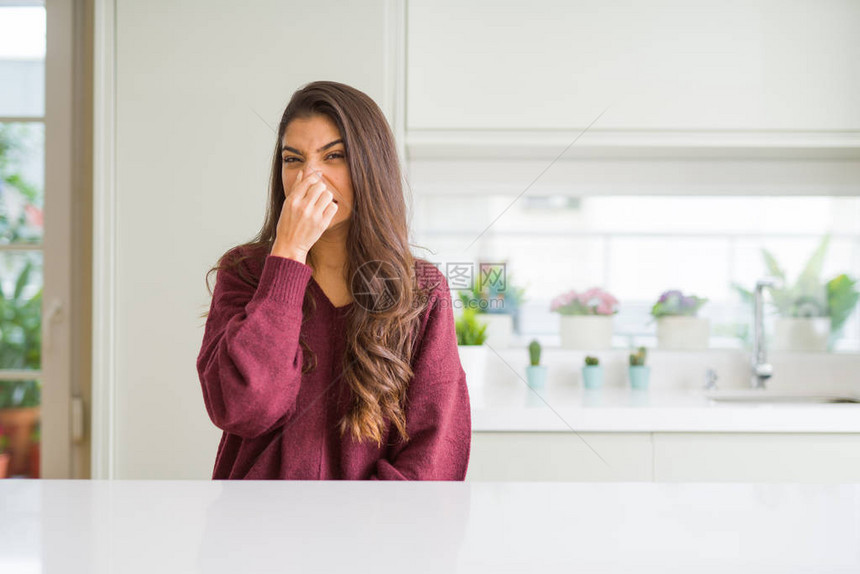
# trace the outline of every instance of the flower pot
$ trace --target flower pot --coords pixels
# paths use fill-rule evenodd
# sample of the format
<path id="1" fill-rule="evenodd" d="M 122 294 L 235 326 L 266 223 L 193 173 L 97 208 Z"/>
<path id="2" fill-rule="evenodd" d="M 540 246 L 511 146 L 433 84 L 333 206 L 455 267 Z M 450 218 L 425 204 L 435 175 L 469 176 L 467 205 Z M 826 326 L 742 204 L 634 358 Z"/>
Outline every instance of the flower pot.
<path id="1" fill-rule="evenodd" d="M 475 316 L 477 320 L 487 325 L 486 333 L 487 337 L 484 344 L 494 348 L 509 348 L 513 330 L 513 318 L 510 314 L 492 313 L 482 313 Z"/>
<path id="2" fill-rule="evenodd" d="M 560 315 L 560 324 L 561 346 L 568 349 L 597 350 L 611 349 L 611 344 L 613 329 L 613 315 Z"/>
<path id="3" fill-rule="evenodd" d="M 529 386 L 533 388 L 543 388 L 546 386 L 547 374 L 548 370 L 546 365 L 530 365 L 526 367 L 527 381 Z"/>
<path id="4" fill-rule="evenodd" d="M 586 365 L 582 367 L 582 376 L 584 389 L 596 389 L 602 387 L 604 375 L 603 377 L 604 370 L 602 365 Z"/>
<path id="5" fill-rule="evenodd" d="M 479 389 L 484 385 L 487 359 L 487 347 L 483 345 L 458 345 L 458 349 L 461 365 L 466 375 L 467 385 L 470 391 Z"/>
<path id="6" fill-rule="evenodd" d="M 710 323 L 708 318 L 704 318 L 689 316 L 665 316 L 657 319 L 657 347 L 661 349 L 674 350 L 702 350 L 709 348 Z"/>
<path id="7" fill-rule="evenodd" d="M 788 351 L 827 351 L 831 325 L 830 317 L 789 318 L 776 317 L 774 325 L 774 338 L 772 346 L 773 350 Z"/>
<path id="8" fill-rule="evenodd" d="M 11 456 L 9 453 L 2 453 L 0 456 L 0 479 L 4 479 L 9 477 L 9 467 Z"/>
<path id="9" fill-rule="evenodd" d="M 629 378 L 632 389 L 647 389 L 649 385 L 650 371 L 650 366 L 646 365 L 631 365 L 628 367 L 629 373 Z"/>
<path id="10" fill-rule="evenodd" d="M 27 476 L 29 469 L 29 449 L 31 435 L 39 418 L 40 406 L 32 407 L 0 408 L 0 426 L 4 427 L 8 435 L 8 452 L 11 456 L 8 472 L 8 476 Z"/>
<path id="11" fill-rule="evenodd" d="M 41 442 L 32 442 L 30 447 L 29 456 L 29 478 L 40 478 L 41 454 L 40 456 L 41 446 Z"/>

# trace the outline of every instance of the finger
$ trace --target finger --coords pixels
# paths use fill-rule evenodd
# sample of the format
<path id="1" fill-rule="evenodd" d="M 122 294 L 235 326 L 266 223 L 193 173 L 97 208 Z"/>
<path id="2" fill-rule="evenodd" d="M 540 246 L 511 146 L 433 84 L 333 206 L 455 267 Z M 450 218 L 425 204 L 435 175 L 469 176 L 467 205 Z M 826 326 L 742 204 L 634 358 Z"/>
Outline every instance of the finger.
<path id="1" fill-rule="evenodd" d="M 331 202 L 326 207 L 323 212 L 323 220 L 326 228 L 329 225 L 334 216 L 338 209 L 338 204 Z"/>
<path id="2" fill-rule="evenodd" d="M 310 189 L 316 181 L 316 178 L 311 175 L 313 174 L 307 174 L 300 170 L 295 180 L 291 194 L 293 202 L 297 205 L 303 205 Z"/>
<path id="3" fill-rule="evenodd" d="M 299 184 L 302 180 L 302 175 L 303 175 L 301 170 L 299 170 L 296 177 L 292 182 L 289 192 L 285 192 L 285 196 L 288 197 L 294 193 L 297 189 Z"/>
<path id="4" fill-rule="evenodd" d="M 300 189 L 299 194 L 303 199 L 307 198 L 312 187 L 316 184 L 321 182 L 321 179 L 316 172 L 311 172 L 311 173 L 303 175 L 300 184 Z"/>
<path id="5" fill-rule="evenodd" d="M 335 199 L 334 194 L 329 186 L 323 182 L 323 188 L 319 195 L 315 198 L 314 205 L 319 208 L 325 207 L 329 202 Z"/>
<path id="6" fill-rule="evenodd" d="M 331 182 L 331 181 L 320 172 L 317 172 L 321 179 L 326 185 L 327 189 L 333 194 L 334 198 L 338 203 L 342 203 L 342 196 L 335 186 Z"/>
<path id="7" fill-rule="evenodd" d="M 325 192 L 326 188 L 325 184 L 319 181 L 312 184 L 308 189 L 305 195 L 303 203 L 304 205 L 315 206 L 318 202 L 321 195 Z"/>

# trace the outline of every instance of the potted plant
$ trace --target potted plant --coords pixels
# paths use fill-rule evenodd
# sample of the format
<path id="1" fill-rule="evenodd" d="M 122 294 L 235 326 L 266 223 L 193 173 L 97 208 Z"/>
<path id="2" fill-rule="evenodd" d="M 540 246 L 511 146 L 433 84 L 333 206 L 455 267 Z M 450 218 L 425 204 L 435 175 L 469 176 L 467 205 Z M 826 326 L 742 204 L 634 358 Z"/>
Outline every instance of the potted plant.
<path id="1" fill-rule="evenodd" d="M 533 388 L 542 388 L 545 386 L 547 377 L 547 367 L 540 364 L 541 346 L 538 340 L 535 339 L 530 342 L 528 349 L 529 350 L 530 364 L 526 369 L 527 379 L 529 386 Z"/>
<path id="2" fill-rule="evenodd" d="M 650 366 L 645 365 L 647 352 L 646 347 L 639 347 L 638 352 L 629 354 L 629 378 L 632 389 L 647 389 L 649 384 L 650 370 Z"/>
<path id="3" fill-rule="evenodd" d="M 651 309 L 651 315 L 657 323 L 657 347 L 662 349 L 683 350 L 700 350 L 709 348 L 710 323 L 707 318 L 697 317 L 698 310 L 709 300 L 705 298 L 700 298 L 694 295 L 685 295 L 679 290 L 673 290 L 664 291 Z"/>
<path id="4" fill-rule="evenodd" d="M 857 289 L 857 280 L 843 273 L 832 278 L 826 283 L 828 307 L 831 321 L 831 329 L 828 341 L 828 349 L 830 350 L 844 327 L 846 321 L 854 310 L 860 298 L 860 293 Z"/>
<path id="5" fill-rule="evenodd" d="M 585 364 L 582 368 L 582 376 L 585 389 L 596 389 L 601 387 L 603 383 L 603 366 L 599 364 L 599 358 L 592 356 L 585 356 Z"/>
<path id="6" fill-rule="evenodd" d="M 765 264 L 770 274 L 782 280 L 782 288 L 768 288 L 778 314 L 774 323 L 773 349 L 787 351 L 824 351 L 831 350 L 834 342 L 857 303 L 858 297 L 855 280 L 844 274 L 837 275 L 825 283 L 821 281 L 820 276 L 830 237 L 828 233 L 807 261 L 795 284 L 788 283 L 784 272 L 773 255 L 767 249 L 761 249 Z M 732 284 L 746 302 L 753 304 L 753 293 L 737 284 Z"/>
<path id="7" fill-rule="evenodd" d="M 41 368 L 41 322 L 42 288 L 35 288 L 30 278 L 35 269 L 36 263 L 33 259 L 27 259 L 16 275 L 0 277 L 0 369 L 31 370 L 35 371 Z M 11 456 L 8 472 L 10 476 L 25 475 L 27 471 L 28 438 L 39 416 L 41 400 L 41 380 L 24 379 L 0 381 L 0 424 L 4 427 Z M 7 223 L 0 216 L 0 229 Z M 6 289 L 6 285 L 12 285 L 12 290 Z"/>
<path id="8" fill-rule="evenodd" d="M 484 381 L 487 353 L 485 344 L 486 336 L 486 325 L 477 320 L 475 309 L 465 308 L 455 323 L 455 327 L 457 338 L 459 355 L 462 367 L 466 374 L 467 382 L 470 389 L 475 389 L 483 385 Z"/>
<path id="9" fill-rule="evenodd" d="M 6 430 L 11 457 L 9 464 L 9 476 L 26 475 L 29 471 L 29 439 L 39 419 L 41 399 L 41 381 L 35 380 L 28 381 L 0 381 L 0 423 Z"/>
<path id="10" fill-rule="evenodd" d="M 597 287 L 593 287 L 579 294 L 574 290 L 561 294 L 551 301 L 550 310 L 560 314 L 560 324 L 561 346 L 570 349 L 582 349 L 597 350 L 611 348 L 613 325 L 613 317 L 617 312 L 618 300 L 609 293 Z"/>
<path id="11" fill-rule="evenodd" d="M 7 451 L 8 445 L 8 439 L 4 428 L 0 425 L 0 479 L 7 478 L 9 475 L 9 468 L 11 456 Z"/>
<path id="12" fill-rule="evenodd" d="M 464 309 L 470 308 L 475 310 L 476 318 L 481 322 L 487 325 L 487 335 L 486 344 L 495 348 L 509 348 L 512 335 L 517 329 L 517 322 L 520 305 L 525 301 L 525 289 L 511 284 L 509 273 L 507 285 L 489 281 L 469 289 L 458 290 L 458 295 Z"/>

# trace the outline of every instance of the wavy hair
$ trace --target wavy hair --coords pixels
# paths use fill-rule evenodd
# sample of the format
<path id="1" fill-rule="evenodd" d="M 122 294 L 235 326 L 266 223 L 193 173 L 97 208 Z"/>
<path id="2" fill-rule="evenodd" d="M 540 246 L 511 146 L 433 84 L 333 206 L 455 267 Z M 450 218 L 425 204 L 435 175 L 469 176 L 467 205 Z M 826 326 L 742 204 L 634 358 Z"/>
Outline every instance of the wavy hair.
<path id="1" fill-rule="evenodd" d="M 337 425 L 341 436 L 348 432 L 356 441 L 373 440 L 380 446 L 389 421 L 394 424 L 403 441 L 409 441 L 404 412 L 408 385 L 413 375 L 411 364 L 417 331 L 435 285 L 422 286 L 417 280 L 416 259 L 410 251 L 406 206 L 394 137 L 387 121 L 376 103 L 363 92 L 344 84 L 331 81 L 316 81 L 303 86 L 293 94 L 280 119 L 272 160 L 268 204 L 264 222 L 258 234 L 248 242 L 228 251 L 205 276 L 210 295 L 209 275 L 221 269 L 230 269 L 255 289 L 260 278 L 248 272 L 241 263 L 247 258 L 255 258 L 261 266 L 274 244 L 279 217 L 285 200 L 281 170 L 281 144 L 286 128 L 293 119 L 325 115 L 338 127 L 346 149 L 346 157 L 354 191 L 353 206 L 347 240 L 349 288 L 355 303 L 347 309 L 346 349 L 342 359 L 344 384 L 351 392 L 351 407 Z M 303 337 L 299 337 L 303 353 L 303 374 L 316 368 L 316 357 Z M 303 299 L 303 322 L 315 309 L 315 302 L 308 288 Z M 226 257 L 230 253 L 240 252 L 242 256 Z"/>

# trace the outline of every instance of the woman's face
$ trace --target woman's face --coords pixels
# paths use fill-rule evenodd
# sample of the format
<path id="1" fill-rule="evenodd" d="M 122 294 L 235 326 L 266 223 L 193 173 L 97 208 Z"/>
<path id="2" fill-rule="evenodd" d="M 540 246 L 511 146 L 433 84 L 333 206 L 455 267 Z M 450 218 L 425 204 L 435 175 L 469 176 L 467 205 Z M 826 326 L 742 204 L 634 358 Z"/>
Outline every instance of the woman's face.
<path id="1" fill-rule="evenodd" d="M 331 221 L 329 228 L 348 220 L 351 216 L 353 203 L 353 189 L 346 156 L 346 149 L 337 126 L 331 119 L 323 115 L 315 115 L 307 119 L 295 118 L 286 127 L 281 145 L 282 151 L 282 178 L 285 196 L 290 194 L 300 169 L 303 173 L 302 180 L 315 171 L 321 174 L 328 190 L 333 194 L 333 200 L 338 203 L 338 209 Z"/>

